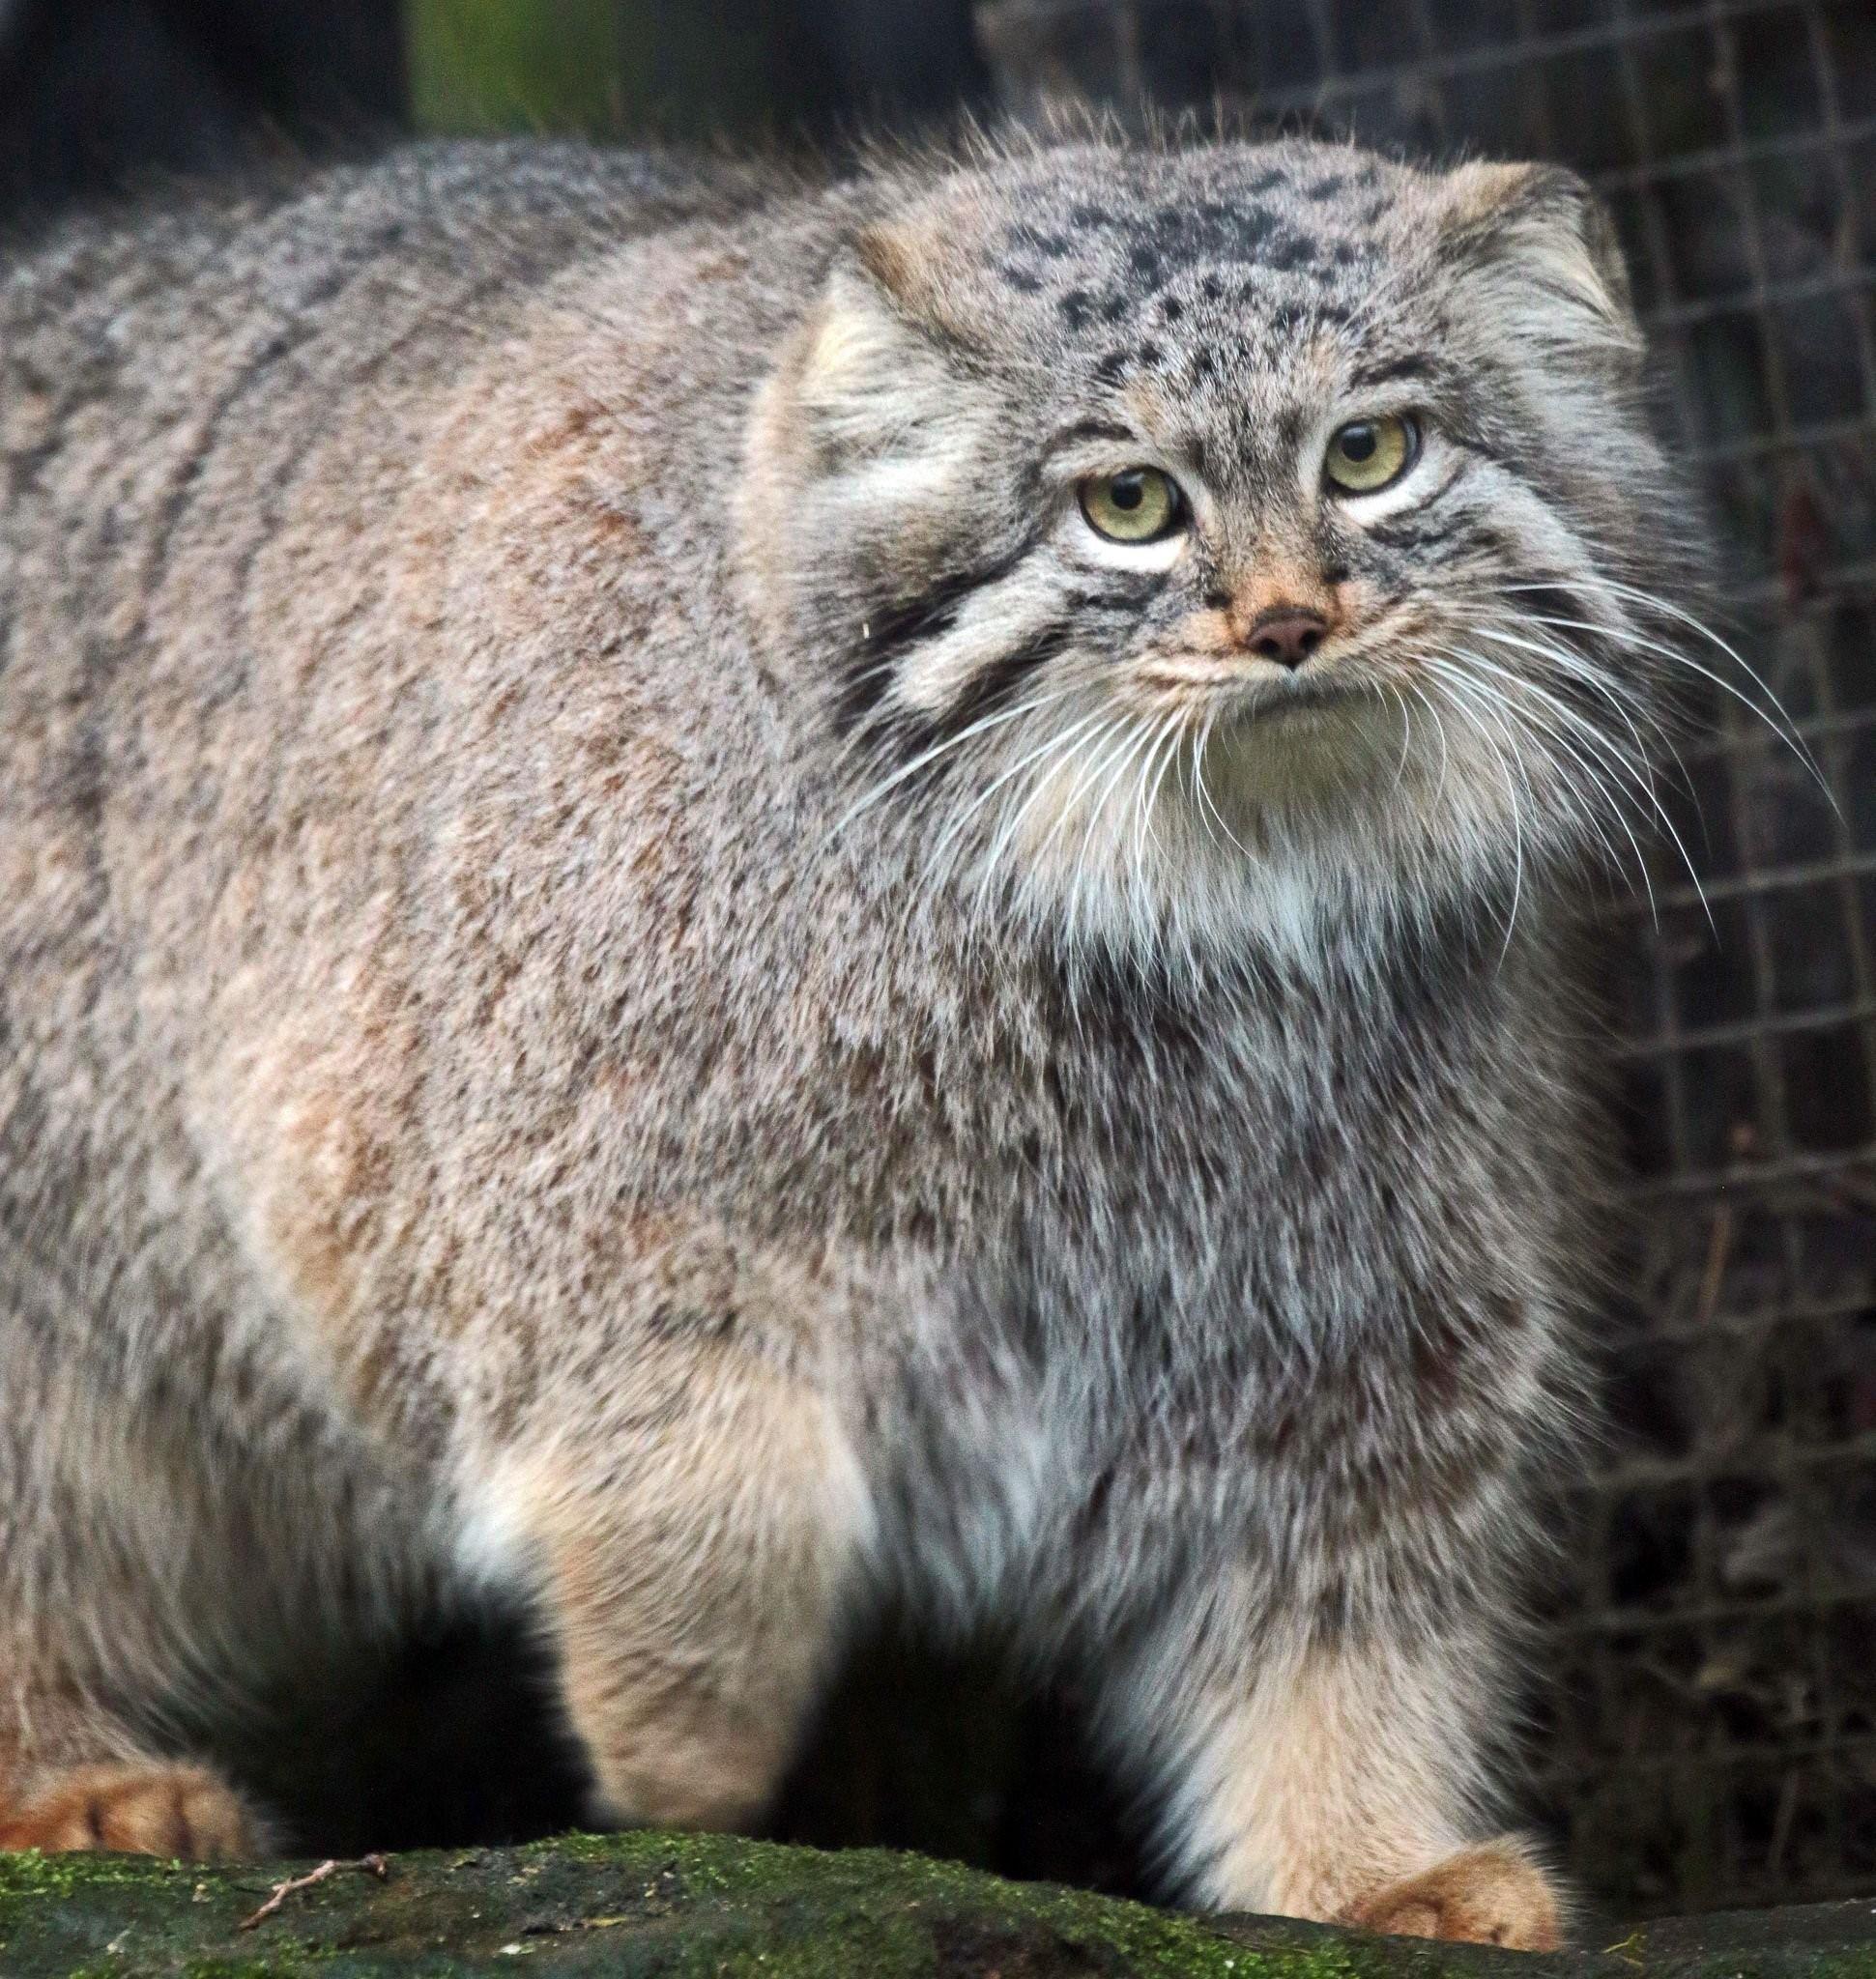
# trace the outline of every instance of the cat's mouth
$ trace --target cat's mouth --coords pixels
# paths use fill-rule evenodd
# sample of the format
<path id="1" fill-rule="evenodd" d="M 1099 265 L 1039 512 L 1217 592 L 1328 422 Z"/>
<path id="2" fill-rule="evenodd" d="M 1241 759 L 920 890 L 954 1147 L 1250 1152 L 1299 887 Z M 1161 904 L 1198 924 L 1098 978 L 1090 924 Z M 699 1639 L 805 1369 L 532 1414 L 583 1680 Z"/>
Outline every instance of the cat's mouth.
<path id="1" fill-rule="evenodd" d="M 1315 674 L 1232 683 L 1216 692 L 1214 699 L 1224 704 L 1220 720 L 1235 725 L 1295 724 L 1314 725 L 1347 708 L 1351 703 L 1372 698 L 1373 689 L 1332 669 Z"/>
<path id="2" fill-rule="evenodd" d="M 1374 699 L 1379 691 L 1366 665 L 1343 654 L 1320 655 L 1290 671 L 1262 662 L 1222 664 L 1211 654 L 1158 655 L 1137 676 L 1161 712 L 1182 703 L 1198 719 L 1234 727 L 1248 722 L 1305 722 L 1356 702 Z"/>

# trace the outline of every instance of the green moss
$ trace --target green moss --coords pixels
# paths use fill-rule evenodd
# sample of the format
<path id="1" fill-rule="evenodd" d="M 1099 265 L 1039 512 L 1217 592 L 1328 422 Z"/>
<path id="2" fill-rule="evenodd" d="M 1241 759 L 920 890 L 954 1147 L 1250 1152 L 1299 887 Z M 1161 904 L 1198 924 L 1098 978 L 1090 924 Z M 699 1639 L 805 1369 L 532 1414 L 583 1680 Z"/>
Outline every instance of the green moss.
<path id="1" fill-rule="evenodd" d="M 180 1979 L 291 1979 L 296 1975 L 315 1969 L 295 1953 L 282 1954 L 276 1951 L 245 1959 L 208 1958 L 188 1960 L 180 1968 Z"/>
<path id="2" fill-rule="evenodd" d="M 788 1913 L 760 1956 L 760 1970 L 778 1979 L 820 1979 L 838 1970 L 879 1974 L 934 1970 L 934 1954 L 962 1932 L 977 1940 L 999 1935 L 1028 1953 L 1025 1968 L 1053 1953 L 1115 1954 L 1131 1972 L 1193 1979 L 1363 1979 L 1363 1968 L 1343 1954 L 1284 1948 L 1263 1952 L 1229 1940 L 1196 1920 L 1053 1885 L 1017 1885 L 959 1865 L 873 1850 L 825 1854 L 797 1848 L 652 1833 L 569 1837 L 522 1852 L 614 1869 L 677 1901 L 697 1923 L 699 1910 L 781 1906 Z M 699 1943 L 697 1971 L 738 1971 L 740 1961 L 724 1964 L 721 1943 Z"/>
<path id="3" fill-rule="evenodd" d="M 189 1874 L 184 1865 L 148 1857 L 76 1854 L 43 1855 L 37 1850 L 14 1853 L 0 1853 L 0 1947 L 16 1930 L 29 1906 L 64 1901 L 101 1889 L 145 1889 L 160 1887 L 178 1876 Z"/>
<path id="4" fill-rule="evenodd" d="M 251 1934 L 238 1929 L 287 1867 L 246 1865 L 228 1874 L 119 1856 L 0 1857 L 0 1971 L 8 1979 L 916 1979 L 997 1973 L 1025 1979 L 1876 1979 L 1876 1924 L 1864 1905 L 1655 1928 L 1605 1953 L 1537 1962 L 1487 1949 L 1378 1939 L 1278 1920 L 1196 1918 L 1049 1885 L 1015 1884 L 952 1864 L 874 1850 L 831 1853 L 714 1837 L 647 1832 L 569 1837 L 529 1848 L 397 1857 L 388 1881 L 348 1869 L 293 1895 Z"/>
<path id="5" fill-rule="evenodd" d="M 15 1853 L 0 1853 L 0 1897 L 63 1899 L 78 1892 L 112 1886 L 155 1887 L 200 1873 L 182 1863 L 148 1856 L 77 1853 L 45 1855 L 36 1850 Z"/>

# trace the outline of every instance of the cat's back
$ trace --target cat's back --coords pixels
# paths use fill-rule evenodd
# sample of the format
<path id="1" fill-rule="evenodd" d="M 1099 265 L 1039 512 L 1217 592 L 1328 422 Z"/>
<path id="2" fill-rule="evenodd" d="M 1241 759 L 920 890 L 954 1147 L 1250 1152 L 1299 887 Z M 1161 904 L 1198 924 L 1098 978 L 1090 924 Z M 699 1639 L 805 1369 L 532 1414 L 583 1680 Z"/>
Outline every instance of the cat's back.
<path id="1" fill-rule="evenodd" d="M 753 286 L 708 247 L 774 199 L 773 181 L 566 144 L 421 146 L 365 166 L 70 226 L 0 261 L 0 1214 L 57 1242 L 71 1213 L 187 1243 L 178 1205 L 207 1204 L 198 1167 L 245 1161 L 242 1119 L 279 1110 L 270 1068 L 302 1069 L 322 1050 L 374 1047 L 343 1079 L 403 1104 L 393 1037 L 417 996 L 479 1008 L 505 955 L 550 922 L 575 795 L 605 830 L 659 830 L 654 791 L 697 720 L 645 682 L 656 624 L 710 591 L 693 580 L 714 509 L 677 502 L 678 471 L 631 473 L 655 455 L 721 473 L 741 398 L 721 388 L 725 366 L 751 388 L 770 358 L 760 338 L 699 343 L 698 317 L 746 318 Z M 629 772 L 644 799 L 635 810 L 617 794 Z"/>
<path id="2" fill-rule="evenodd" d="M 498 341 L 523 318 L 531 300 L 571 266 L 597 261 L 634 240 L 736 211 L 756 195 L 749 176 L 707 176 L 673 161 L 562 143 L 417 146 L 378 161 L 302 179 L 177 194 L 172 202 L 73 221 L 40 240 L 0 246 L 0 674 L 16 694 L 56 668 L 55 643 L 35 640 L 35 625 L 49 611 L 130 621 L 156 601 L 191 531 L 227 537 L 279 519 L 290 491 L 266 479 L 346 424 L 375 425 L 405 408 L 418 419 L 475 350 Z"/>
<path id="3" fill-rule="evenodd" d="M 461 578 L 445 542 L 472 531 L 491 484 L 527 481 L 470 429 L 511 383 L 524 395 L 542 317 L 578 320 L 584 275 L 736 217 L 765 195 L 760 176 L 561 143 L 418 146 L 374 163 L 75 223 L 0 258 L 0 956 L 19 956 L 28 903 L 73 902 L 54 869 L 67 865 L 130 898 L 138 869 L 187 816 L 259 832 L 255 757 L 270 731 L 297 722 L 308 760 L 344 744 L 348 721 L 393 741 L 346 673 L 376 668 L 388 645 L 420 674 L 437 655 L 416 651 L 451 603 L 476 623 L 476 600 L 443 596 Z M 552 378 L 496 437 L 524 462 L 558 437 L 519 430 L 565 383 Z M 620 321 L 609 355 L 623 378 L 657 327 Z M 546 372 L 566 355 L 548 336 L 538 355 Z M 614 556 L 628 565 L 635 546 L 615 535 Z M 193 853 L 213 865 L 208 833 Z"/>

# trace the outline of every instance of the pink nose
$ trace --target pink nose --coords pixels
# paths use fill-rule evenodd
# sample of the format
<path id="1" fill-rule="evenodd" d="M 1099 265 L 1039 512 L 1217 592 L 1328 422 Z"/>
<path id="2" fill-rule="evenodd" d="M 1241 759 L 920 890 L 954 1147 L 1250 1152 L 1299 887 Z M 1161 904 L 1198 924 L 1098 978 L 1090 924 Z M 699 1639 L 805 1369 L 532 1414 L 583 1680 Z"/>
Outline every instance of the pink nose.
<path id="1" fill-rule="evenodd" d="M 1247 631 L 1243 642 L 1252 652 L 1292 670 L 1300 668 L 1319 647 L 1329 628 L 1323 615 L 1310 610 L 1281 607 L 1260 617 Z"/>

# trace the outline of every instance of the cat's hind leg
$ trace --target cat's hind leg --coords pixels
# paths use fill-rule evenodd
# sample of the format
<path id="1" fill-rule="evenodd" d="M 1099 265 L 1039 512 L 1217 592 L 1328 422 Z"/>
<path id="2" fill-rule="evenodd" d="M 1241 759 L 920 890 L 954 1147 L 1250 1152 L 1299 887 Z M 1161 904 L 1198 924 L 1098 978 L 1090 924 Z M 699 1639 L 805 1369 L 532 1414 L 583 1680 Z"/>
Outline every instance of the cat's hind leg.
<path id="1" fill-rule="evenodd" d="M 1552 1949 L 1561 1941 L 1560 1905 L 1556 1888 L 1523 1837 L 1507 1836 L 1456 1851 L 1427 1871 L 1382 1887 L 1343 1910 L 1342 1921 L 1391 1935 L 1481 1941 L 1524 1949 Z"/>
<path id="2" fill-rule="evenodd" d="M 263 1852 L 263 1829 L 238 1794 L 207 1767 L 149 1759 L 87 1764 L 41 1773 L 22 1801 L 0 1801 L 0 1852 L 34 1850 L 49 1852 L 103 1850 L 149 1853 L 183 1860 L 210 1862 L 251 1857 Z"/>
<path id="3" fill-rule="evenodd" d="M 0 1851 L 121 1850 L 205 1862 L 263 1853 L 264 1826 L 228 1785 L 209 1768 L 159 1755 L 72 1676 L 63 1627 L 89 1637 L 94 1616 L 48 1600 L 43 1585 L 26 1601 L 18 1565 L 34 1535 L 21 1530 L 16 1516 L 0 1505 L 0 1548 L 12 1551 L 13 1610 L 0 1623 Z M 134 1634 L 134 1616 L 125 1615 L 120 1626 Z M 125 1654 L 126 1672 L 135 1663 L 134 1652 Z"/>
<path id="4" fill-rule="evenodd" d="M 50 1332 L 0 1308 L 0 1851 L 119 1850 L 194 1860 L 216 1860 L 261 1853 L 266 1835 L 254 1815 L 215 1771 L 160 1754 L 105 1697 L 106 1688 L 127 1696 L 151 1688 L 160 1660 L 131 1551 L 115 1543 L 108 1479 L 123 1470 L 132 1491 L 153 1500 L 152 1479 L 124 1463 L 108 1384 L 43 1350 Z"/>

